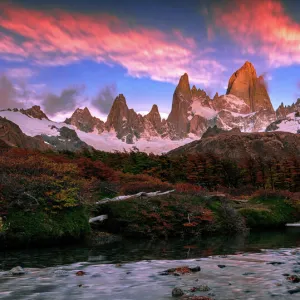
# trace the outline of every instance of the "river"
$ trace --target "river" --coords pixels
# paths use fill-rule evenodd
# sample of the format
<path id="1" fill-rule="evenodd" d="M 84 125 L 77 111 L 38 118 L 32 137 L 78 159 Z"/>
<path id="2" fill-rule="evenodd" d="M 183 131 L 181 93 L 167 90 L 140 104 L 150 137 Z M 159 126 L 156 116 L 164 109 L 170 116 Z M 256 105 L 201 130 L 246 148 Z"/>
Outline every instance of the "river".
<path id="1" fill-rule="evenodd" d="M 291 293 L 300 287 L 300 283 L 293 283 L 287 279 L 287 274 L 300 275 L 300 231 L 290 229 L 283 231 L 252 233 L 247 236 L 225 237 L 207 237 L 200 240 L 138 241 L 126 240 L 105 246 L 91 247 L 83 245 L 16 251 L 0 252 L 0 299 L 9 300 L 39 300 L 116 299 L 128 300 L 153 299 L 172 299 L 172 289 L 179 286 L 186 294 L 207 296 L 213 299 L 231 300 L 236 299 L 300 299 L 300 293 Z M 161 276 L 161 272 L 167 269 L 185 265 L 190 266 L 201 266 L 200 272 L 178 276 Z M 8 271 L 19 264 L 25 269 L 26 274 L 18 276 L 12 276 Z M 192 293 L 190 290 L 201 285 L 209 286 L 209 291 Z M 77 271 L 84 271 L 84 276 L 76 276 Z"/>

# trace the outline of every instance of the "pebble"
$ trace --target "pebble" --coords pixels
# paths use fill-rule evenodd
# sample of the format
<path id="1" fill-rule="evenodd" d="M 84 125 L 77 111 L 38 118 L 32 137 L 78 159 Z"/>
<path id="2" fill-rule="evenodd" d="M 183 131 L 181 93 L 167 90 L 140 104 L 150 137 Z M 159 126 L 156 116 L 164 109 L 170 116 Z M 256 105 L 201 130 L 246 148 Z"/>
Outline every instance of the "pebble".
<path id="1" fill-rule="evenodd" d="M 172 297 L 180 297 L 184 295 L 184 292 L 179 288 L 174 288 L 172 291 Z"/>

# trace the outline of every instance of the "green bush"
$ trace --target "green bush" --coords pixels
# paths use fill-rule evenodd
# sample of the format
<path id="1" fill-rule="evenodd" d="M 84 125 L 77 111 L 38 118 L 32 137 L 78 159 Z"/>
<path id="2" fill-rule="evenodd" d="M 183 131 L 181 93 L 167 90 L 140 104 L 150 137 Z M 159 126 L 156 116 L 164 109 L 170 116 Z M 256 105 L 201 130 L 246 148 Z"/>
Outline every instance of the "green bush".
<path id="1" fill-rule="evenodd" d="M 27 212 L 15 210 L 16 211 L 10 211 L 5 222 L 3 227 L 7 241 L 12 241 L 17 244 L 52 244 L 61 241 L 64 237 L 68 240 L 74 239 L 78 239 L 89 233 L 90 229 L 87 217 L 83 208 L 80 207 L 76 208 L 70 208 L 55 214 L 47 213 L 43 211 Z"/>

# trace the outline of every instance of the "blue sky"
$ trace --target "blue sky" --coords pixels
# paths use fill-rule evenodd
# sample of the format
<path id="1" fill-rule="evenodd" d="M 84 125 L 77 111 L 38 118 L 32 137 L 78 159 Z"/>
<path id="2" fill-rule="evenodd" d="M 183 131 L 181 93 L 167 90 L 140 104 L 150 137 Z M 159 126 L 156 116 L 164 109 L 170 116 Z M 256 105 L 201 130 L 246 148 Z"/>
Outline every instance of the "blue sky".
<path id="1" fill-rule="evenodd" d="M 259 75 L 264 73 L 275 110 L 280 103 L 291 104 L 300 96 L 300 16 L 296 12 L 300 10 L 300 4 L 296 1 L 267 0 L 263 1 L 153 1 L 111 1 L 31 0 L 18 1 L 0 1 L 0 73 L 5 75 L 18 89 L 26 89 L 26 104 L 38 104 L 47 108 L 51 107 L 49 94 L 56 95 L 58 101 L 63 104 L 59 106 L 60 114 L 53 107 L 47 112 L 53 117 L 62 118 L 71 113 L 70 108 L 86 106 L 91 107 L 94 114 L 104 117 L 108 113 L 101 106 L 101 101 L 110 101 L 119 93 L 124 94 L 130 107 L 138 111 L 149 111 L 154 103 L 158 105 L 161 112 L 169 113 L 171 106 L 173 93 L 180 76 L 185 72 L 189 73 L 190 83 L 205 90 L 212 96 L 217 92 L 223 95 L 230 77 L 247 59 L 253 63 Z M 62 93 L 66 90 L 75 91 L 72 97 L 64 98 Z M 96 99 L 100 106 L 92 107 L 92 102 Z M 23 101 L 22 96 L 18 95 L 18 101 Z"/>

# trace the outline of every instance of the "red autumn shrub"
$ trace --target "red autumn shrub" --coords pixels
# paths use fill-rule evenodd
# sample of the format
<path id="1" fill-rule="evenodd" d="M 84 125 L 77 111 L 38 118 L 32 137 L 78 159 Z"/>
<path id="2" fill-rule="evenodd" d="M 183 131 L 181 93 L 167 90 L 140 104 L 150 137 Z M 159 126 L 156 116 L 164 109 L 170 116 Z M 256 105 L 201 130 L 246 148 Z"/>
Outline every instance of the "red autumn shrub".
<path id="1" fill-rule="evenodd" d="M 106 181 L 114 181 L 118 180 L 118 176 L 116 172 L 112 169 L 104 164 L 103 162 L 99 161 L 93 161 L 90 159 L 82 157 L 76 160 L 76 164 L 78 165 L 81 175 L 85 178 L 92 178 L 94 177 L 101 180 Z"/>
<path id="2" fill-rule="evenodd" d="M 177 183 L 176 185 L 175 183 L 175 188 L 176 192 L 183 193 L 197 193 L 203 190 L 204 189 L 200 186 L 195 185 L 188 183 Z"/>

